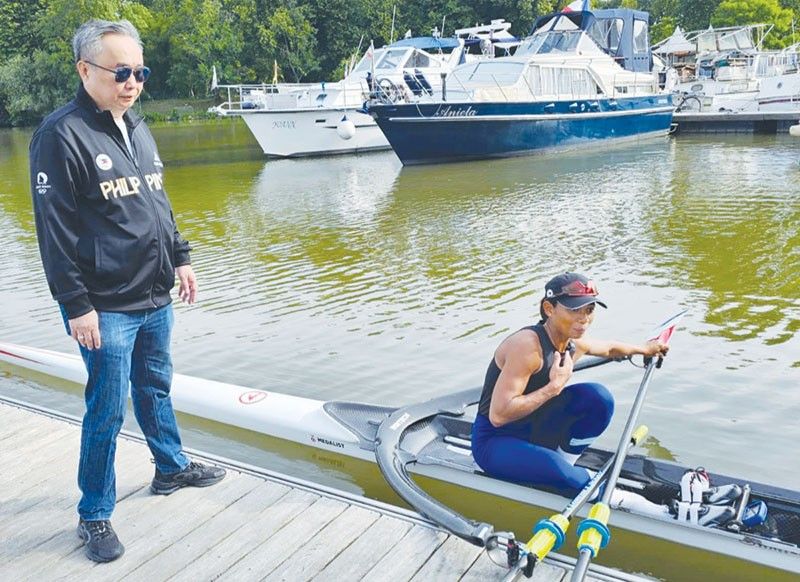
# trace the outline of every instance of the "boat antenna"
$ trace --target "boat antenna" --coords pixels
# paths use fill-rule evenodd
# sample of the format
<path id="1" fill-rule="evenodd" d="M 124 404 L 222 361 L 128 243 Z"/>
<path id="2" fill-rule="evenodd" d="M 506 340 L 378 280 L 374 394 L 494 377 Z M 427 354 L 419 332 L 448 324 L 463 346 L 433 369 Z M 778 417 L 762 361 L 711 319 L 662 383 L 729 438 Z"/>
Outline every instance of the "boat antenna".
<path id="1" fill-rule="evenodd" d="M 349 69 L 345 76 L 346 76 L 352 71 L 355 66 L 355 61 L 356 57 L 360 54 L 360 50 L 364 39 L 364 34 L 362 34 L 359 41 L 357 48 L 351 56 L 350 60 Z"/>
<path id="2" fill-rule="evenodd" d="M 394 3 L 393 8 L 392 19 L 390 37 L 390 41 L 389 45 L 393 43 L 395 24 L 396 6 Z"/>
<path id="3" fill-rule="evenodd" d="M 442 20 L 442 24 L 440 33 L 441 37 L 444 37 L 444 33 L 445 25 L 446 15 L 444 15 Z"/>

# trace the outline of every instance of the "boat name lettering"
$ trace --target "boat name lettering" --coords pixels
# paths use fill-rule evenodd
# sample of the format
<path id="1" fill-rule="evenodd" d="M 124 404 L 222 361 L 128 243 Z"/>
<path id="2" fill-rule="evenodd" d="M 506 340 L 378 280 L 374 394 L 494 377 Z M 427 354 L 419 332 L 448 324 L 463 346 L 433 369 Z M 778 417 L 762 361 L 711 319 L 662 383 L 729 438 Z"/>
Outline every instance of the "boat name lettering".
<path id="1" fill-rule="evenodd" d="M 405 413 L 399 417 L 390 427 L 391 430 L 395 431 L 399 428 L 401 427 L 410 416 L 408 413 Z"/>
<path id="2" fill-rule="evenodd" d="M 344 449 L 345 447 L 344 443 L 339 442 L 330 440 L 323 437 L 319 437 L 311 434 L 311 441 L 315 443 L 321 443 L 330 446 L 338 448 Z"/>
<path id="3" fill-rule="evenodd" d="M 455 108 L 451 106 L 446 106 L 446 107 L 437 111 L 434 115 L 436 117 L 471 117 L 477 115 L 477 111 L 471 106 Z"/>
<path id="4" fill-rule="evenodd" d="M 295 121 L 291 120 L 281 120 L 279 121 L 272 121 L 272 129 L 295 129 Z"/>

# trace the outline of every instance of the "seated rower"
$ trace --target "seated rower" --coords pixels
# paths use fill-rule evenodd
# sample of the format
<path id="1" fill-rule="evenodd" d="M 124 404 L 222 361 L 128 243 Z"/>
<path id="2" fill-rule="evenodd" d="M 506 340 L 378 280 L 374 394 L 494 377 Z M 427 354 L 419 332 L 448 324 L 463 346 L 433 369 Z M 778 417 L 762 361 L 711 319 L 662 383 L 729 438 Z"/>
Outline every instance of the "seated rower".
<path id="1" fill-rule="evenodd" d="M 502 341 L 488 367 L 478 411 L 472 432 L 472 451 L 476 462 L 488 475 L 555 491 L 567 497 L 575 497 L 592 477 L 589 471 L 574 464 L 580 455 L 609 425 L 614 409 L 613 397 L 607 388 L 595 382 L 568 383 L 572 375 L 574 362 L 585 355 L 618 358 L 636 355 L 648 357 L 666 356 L 669 346 L 662 341 L 652 340 L 643 345 L 591 339 L 585 335 L 594 318 L 596 306 L 607 307 L 599 298 L 595 284 L 585 276 L 569 272 L 554 277 L 545 285 L 545 294 L 540 303 L 541 322 L 521 329 Z M 675 511 L 668 506 L 653 503 L 641 495 L 621 489 L 614 489 L 610 506 L 656 517 L 671 518 Z M 695 515 L 700 524 L 729 519 L 730 507 L 703 506 Z"/>

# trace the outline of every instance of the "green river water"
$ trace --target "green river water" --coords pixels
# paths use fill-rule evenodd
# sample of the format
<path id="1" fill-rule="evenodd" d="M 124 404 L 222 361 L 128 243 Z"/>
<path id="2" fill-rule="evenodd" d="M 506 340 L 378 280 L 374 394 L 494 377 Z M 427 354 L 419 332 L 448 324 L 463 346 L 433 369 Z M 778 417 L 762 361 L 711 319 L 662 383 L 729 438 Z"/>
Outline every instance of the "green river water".
<path id="1" fill-rule="evenodd" d="M 565 268 L 592 275 L 609 307 L 597 315 L 590 335 L 634 341 L 642 340 L 657 323 L 681 308 L 689 309 L 663 368 L 655 374 L 642 416 L 651 433 L 641 453 L 796 489 L 800 486 L 800 139 L 784 136 L 712 136 L 671 138 L 600 150 L 444 166 L 403 168 L 392 152 L 322 159 L 265 160 L 243 123 L 230 122 L 154 128 L 165 167 L 165 180 L 182 233 L 194 245 L 193 261 L 200 283 L 200 302 L 192 307 L 178 305 L 174 342 L 175 369 L 181 373 L 314 398 L 356 400 L 391 405 L 405 404 L 480 384 L 494 348 L 504 335 L 535 321 L 544 281 Z M 48 291 L 38 257 L 27 176 L 28 130 L 0 130 L 0 340 L 74 352 Z M 397 501 L 372 465 L 182 415 L 186 445 L 391 502 Z M 669 580 L 741 580 L 790 579 L 777 572 L 619 531 L 599 562 Z M 82 411 L 81 387 L 2 366 L 0 393 L 77 415 Z M 431 488 L 470 516 L 516 530 L 522 538 L 543 512 L 433 483 Z M 616 363 L 585 373 L 612 388 L 619 413 L 597 444 L 613 449 L 640 380 L 640 370 Z"/>

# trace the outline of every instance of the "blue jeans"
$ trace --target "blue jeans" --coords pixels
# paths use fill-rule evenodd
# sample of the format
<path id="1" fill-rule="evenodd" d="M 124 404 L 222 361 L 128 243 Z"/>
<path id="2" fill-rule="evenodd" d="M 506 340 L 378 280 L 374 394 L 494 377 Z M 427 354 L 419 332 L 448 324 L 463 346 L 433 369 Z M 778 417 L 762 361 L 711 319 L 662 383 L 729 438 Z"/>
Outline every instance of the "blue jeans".
<path id="1" fill-rule="evenodd" d="M 572 454 L 579 454 L 606 429 L 612 417 L 614 408 L 613 396 L 603 385 L 595 383 L 580 383 L 568 386 L 556 397 L 550 400 L 527 417 L 498 428 L 492 425 L 487 416 L 478 414 L 472 429 L 472 450 L 475 461 L 487 474 L 506 480 L 523 483 L 550 490 L 572 498 L 590 479 L 587 469 L 575 466 L 558 453 L 557 449 Z"/>
<path id="2" fill-rule="evenodd" d="M 155 460 L 156 468 L 164 474 L 176 473 L 186 467 L 189 461 L 182 452 L 182 445 L 169 393 L 172 379 L 170 341 L 174 318 L 172 306 L 168 305 L 157 309 L 128 312 L 98 312 L 101 341 L 101 348 L 91 351 L 81 346 L 80 351 L 88 373 L 88 379 L 85 391 L 86 412 L 83 418 L 78 480 L 82 495 L 77 510 L 83 520 L 109 520 L 116 502 L 116 487 L 114 466 L 116 439 L 125 418 L 129 388 L 136 418 Z M 67 318 L 62 307 L 65 324 Z"/>

